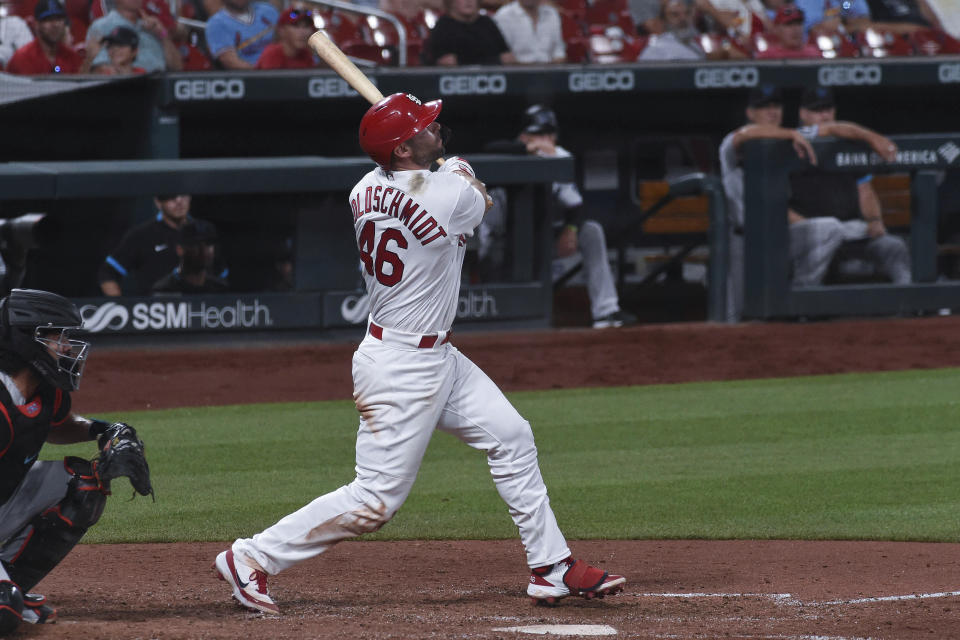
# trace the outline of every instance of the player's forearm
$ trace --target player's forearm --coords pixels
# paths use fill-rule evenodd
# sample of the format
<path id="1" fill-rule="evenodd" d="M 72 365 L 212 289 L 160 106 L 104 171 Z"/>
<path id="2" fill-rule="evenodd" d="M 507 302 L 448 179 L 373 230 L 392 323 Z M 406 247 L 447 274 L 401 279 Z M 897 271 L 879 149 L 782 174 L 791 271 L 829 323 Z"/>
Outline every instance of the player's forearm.
<path id="1" fill-rule="evenodd" d="M 787 140 L 792 139 L 795 133 L 794 130 L 772 125 L 760 124 L 755 124 L 743 127 L 735 134 L 732 142 L 735 148 L 739 148 L 743 143 L 751 140 L 766 139 L 782 139 Z"/>
<path id="2" fill-rule="evenodd" d="M 823 124 L 818 125 L 818 134 L 821 136 L 829 136 L 871 143 L 879 134 L 865 127 L 851 122 L 842 121 Z"/>
<path id="3" fill-rule="evenodd" d="M 876 192 L 870 183 L 861 184 L 858 191 L 860 211 L 863 219 L 868 222 L 873 222 L 881 220 L 882 216 L 882 207 Z"/>
<path id="4" fill-rule="evenodd" d="M 106 424 L 101 421 L 91 420 L 72 413 L 60 424 L 52 427 L 47 438 L 47 442 L 54 444 L 69 444 L 94 440 L 97 436 L 91 432 L 91 427 L 96 424 Z"/>

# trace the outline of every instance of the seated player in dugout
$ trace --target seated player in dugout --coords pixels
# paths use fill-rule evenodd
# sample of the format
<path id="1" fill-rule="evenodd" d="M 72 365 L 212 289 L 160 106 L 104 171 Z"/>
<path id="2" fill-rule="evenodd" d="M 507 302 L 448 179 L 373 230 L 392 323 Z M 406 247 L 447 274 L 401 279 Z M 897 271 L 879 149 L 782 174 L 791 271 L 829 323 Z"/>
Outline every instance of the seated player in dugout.
<path id="1" fill-rule="evenodd" d="M 175 249 L 180 263 L 168 274 L 154 283 L 152 290 L 154 294 L 213 293 L 226 292 L 229 287 L 227 281 L 212 273 L 216 252 L 217 234 L 212 224 L 201 220 L 186 223 L 183 227 Z"/>
<path id="2" fill-rule="evenodd" d="M 555 258 L 562 259 L 580 253 L 587 286 L 593 327 L 598 329 L 634 325 L 637 321 L 637 317 L 621 308 L 609 260 L 604 228 L 595 220 L 583 218 L 583 198 L 575 183 L 554 182 L 552 186 L 553 197 L 561 213 L 553 222 L 555 239 L 554 248 Z M 558 144 L 558 122 L 554 111 L 542 105 L 534 105 L 525 110 L 522 129 L 514 141 L 494 141 L 485 146 L 485 150 L 490 152 L 527 154 L 543 157 L 570 157 L 571 153 Z M 507 228 L 507 206 L 505 189 L 494 188 L 489 191 L 495 205 L 486 214 L 478 230 L 480 269 L 487 268 L 489 273 L 501 275 L 503 257 L 502 244 Z M 555 262 L 555 270 L 564 266 L 563 262 Z"/>
<path id="3" fill-rule="evenodd" d="M 71 392 L 78 388 L 89 350 L 89 342 L 70 337 L 72 332 L 80 330 L 82 319 L 75 305 L 57 294 L 38 290 L 15 289 L 0 301 L 0 454 L 0 635 L 8 634 L 24 623 L 41 624 L 55 622 L 58 611 L 41 595 L 30 592 L 62 560 L 102 514 L 113 477 L 127 475 L 138 494 L 153 494 L 142 442 L 130 425 L 80 417 L 71 410 Z M 71 456 L 58 460 L 37 460 L 44 443 L 67 444 L 94 440 L 102 452 L 93 461 Z"/>
<path id="4" fill-rule="evenodd" d="M 194 219 L 190 214 L 191 196 L 184 194 L 163 194 L 155 197 L 154 202 L 158 209 L 156 217 L 133 227 L 124 235 L 116 248 L 111 251 L 100 268 L 98 276 L 102 293 L 107 296 L 136 295 L 148 295 L 154 283 L 174 270 L 180 264 L 176 249 L 182 227 Z M 217 266 L 217 276 L 224 279 L 228 278 L 228 271 L 225 267 Z"/>

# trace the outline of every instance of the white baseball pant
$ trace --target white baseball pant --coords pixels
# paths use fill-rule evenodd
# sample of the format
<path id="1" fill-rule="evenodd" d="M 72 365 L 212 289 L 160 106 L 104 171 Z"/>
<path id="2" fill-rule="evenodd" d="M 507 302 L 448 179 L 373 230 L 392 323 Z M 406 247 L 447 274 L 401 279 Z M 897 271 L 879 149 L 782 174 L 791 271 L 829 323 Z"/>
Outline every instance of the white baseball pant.
<path id="1" fill-rule="evenodd" d="M 449 338 L 442 331 L 431 348 L 420 348 L 421 336 L 383 329 L 381 340 L 368 334 L 353 356 L 354 399 L 361 416 L 356 445 L 356 477 L 351 483 L 320 497 L 251 538 L 236 540 L 233 551 L 254 561 L 271 575 L 323 552 L 341 540 L 377 530 L 395 514 L 409 494 L 435 428 L 450 433 L 472 447 L 485 451 L 496 488 L 508 507 L 525 547 L 529 567 L 547 566 L 567 557 L 571 554 L 556 521 L 538 465 L 537 452 L 529 423 L 521 417 L 490 378 L 445 339 Z"/>

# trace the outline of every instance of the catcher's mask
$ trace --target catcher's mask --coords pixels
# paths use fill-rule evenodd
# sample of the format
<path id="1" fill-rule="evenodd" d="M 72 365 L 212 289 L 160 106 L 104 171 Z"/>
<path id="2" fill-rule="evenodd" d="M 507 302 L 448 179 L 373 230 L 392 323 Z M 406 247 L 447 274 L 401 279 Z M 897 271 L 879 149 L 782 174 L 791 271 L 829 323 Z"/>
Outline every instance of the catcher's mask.
<path id="1" fill-rule="evenodd" d="M 75 305 L 65 298 L 47 291 L 24 289 L 13 289 L 9 295 L 0 301 L 0 346 L 19 356 L 45 380 L 54 386 L 67 391 L 77 390 L 89 350 L 89 342 L 70 337 L 70 332 L 80 330 L 82 326 L 82 319 Z"/>
<path id="2" fill-rule="evenodd" d="M 442 101 L 438 99 L 424 103 L 411 94 L 395 93 L 371 106 L 361 120 L 359 131 L 359 140 L 361 148 L 376 162 L 385 169 L 390 169 L 393 150 L 398 146 L 426 128 L 436 120 L 442 108 Z"/>

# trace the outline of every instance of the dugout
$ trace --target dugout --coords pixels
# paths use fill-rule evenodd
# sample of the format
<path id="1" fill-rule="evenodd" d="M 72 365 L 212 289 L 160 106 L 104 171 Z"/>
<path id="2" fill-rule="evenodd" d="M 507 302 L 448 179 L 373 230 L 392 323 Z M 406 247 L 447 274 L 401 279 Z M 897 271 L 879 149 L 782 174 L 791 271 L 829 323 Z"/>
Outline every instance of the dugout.
<path id="1" fill-rule="evenodd" d="M 6 212 L 43 211 L 58 222 L 61 231 L 57 240 L 32 252 L 24 285 L 61 291 L 70 286 L 89 293 L 96 282 L 96 269 L 111 246 L 102 242 L 102 252 L 77 243 L 92 222 L 77 206 L 95 207 L 111 200 L 127 202 L 157 193 L 189 193 L 201 198 L 227 198 L 235 201 L 274 202 L 257 216 L 258 225 L 249 232 L 286 225 L 295 239 L 295 286 L 284 292 L 254 288 L 219 295 L 104 298 L 98 295 L 64 292 L 76 301 L 92 331 L 102 334 L 183 333 L 209 334 L 226 331 L 321 331 L 343 329 L 365 323 L 366 313 L 356 305 L 363 293 L 347 194 L 360 177 L 374 166 L 368 158 L 295 157 L 291 158 L 257 158 L 8 163 L 0 166 L 0 204 Z M 491 184 L 507 189 L 514 211 L 509 228 L 511 263 L 503 282 L 481 284 L 463 283 L 458 310 L 458 325 L 482 324 L 541 327 L 550 324 L 552 292 L 549 264 L 552 249 L 550 227 L 552 200 L 549 196 L 553 179 L 573 179 L 573 163 L 570 159 L 485 155 L 472 158 L 474 168 Z M 221 207 L 222 219 L 212 218 L 219 225 L 230 226 L 231 207 Z M 242 265 L 248 256 L 240 255 L 233 264 Z M 104 227 L 99 229 L 102 238 L 109 235 Z"/>
<path id="2" fill-rule="evenodd" d="M 534 101 L 551 105 L 560 119 L 561 143 L 576 154 L 575 175 L 583 190 L 589 215 L 605 224 L 609 237 L 647 251 L 708 238 L 703 223 L 693 231 L 658 230 L 624 234 L 638 214 L 638 182 L 662 181 L 686 171 L 717 174 L 716 149 L 724 134 L 742 124 L 745 99 L 750 88 L 765 83 L 784 87 L 786 126 L 796 125 L 795 109 L 804 86 L 820 85 L 834 88 L 841 118 L 856 121 L 885 134 L 948 133 L 956 130 L 956 99 L 960 76 L 960 58 L 944 56 L 910 58 L 577 65 L 453 68 L 374 68 L 367 73 L 382 92 L 409 91 L 421 97 L 442 97 L 445 105 L 442 119 L 456 131 L 450 152 L 474 155 L 488 140 L 515 135 L 523 109 Z M 313 156 L 348 157 L 359 155 L 355 127 L 367 105 L 344 81 L 329 70 L 158 74 L 93 83 L 91 77 L 44 78 L 44 83 L 64 85 L 63 92 L 0 104 L 0 160 L 20 162 Z M 139 205 L 117 200 L 75 199 L 70 205 L 70 215 L 87 222 L 72 227 L 79 246 L 102 256 L 110 244 L 101 230 L 123 228 L 152 208 L 142 197 Z M 302 205 L 298 195 L 235 197 L 233 212 L 221 223 L 234 226 L 238 234 L 255 235 L 264 203 L 274 202 L 293 212 Z M 960 227 L 960 165 L 955 159 L 940 168 L 946 177 L 938 182 L 940 228 Z M 4 218 L 24 212 L 8 202 L 0 213 Z M 618 275 L 630 277 L 636 263 L 625 260 Z M 296 224 L 296 213 L 276 214 L 288 226 Z M 70 248 L 63 254 L 76 264 L 81 249 Z M 85 295 L 67 280 L 66 294 Z M 707 295 L 702 287 L 693 293 L 701 300 Z M 0 74 L 0 99 L 5 90 Z M 63 207 L 62 199 L 48 206 Z"/>

